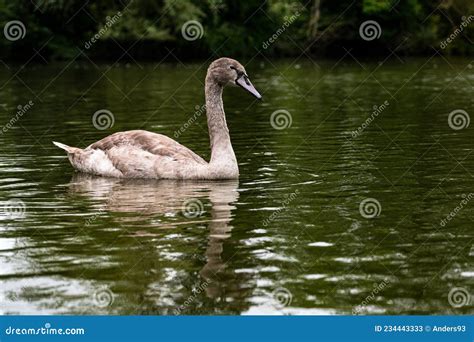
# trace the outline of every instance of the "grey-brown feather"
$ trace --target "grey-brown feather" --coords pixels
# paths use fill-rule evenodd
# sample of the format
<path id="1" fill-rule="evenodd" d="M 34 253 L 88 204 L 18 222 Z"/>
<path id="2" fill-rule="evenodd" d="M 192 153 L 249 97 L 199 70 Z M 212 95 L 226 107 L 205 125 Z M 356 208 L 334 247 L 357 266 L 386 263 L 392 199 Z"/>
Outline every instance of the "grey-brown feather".
<path id="1" fill-rule="evenodd" d="M 132 131 L 118 132 L 104 138 L 90 145 L 86 148 L 100 149 L 106 152 L 117 147 L 127 147 L 138 148 L 157 156 L 165 156 L 177 159 L 189 159 L 202 164 L 206 164 L 206 161 L 191 150 L 172 139 L 164 135 L 142 130 L 130 130 Z"/>

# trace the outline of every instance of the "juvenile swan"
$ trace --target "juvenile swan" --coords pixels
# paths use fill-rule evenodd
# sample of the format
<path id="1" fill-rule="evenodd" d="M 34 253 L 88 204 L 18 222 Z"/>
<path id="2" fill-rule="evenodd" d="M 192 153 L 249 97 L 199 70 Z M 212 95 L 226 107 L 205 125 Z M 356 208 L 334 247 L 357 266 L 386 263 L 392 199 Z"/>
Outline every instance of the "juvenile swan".
<path id="1" fill-rule="evenodd" d="M 223 88 L 229 84 L 235 84 L 245 89 L 260 100 L 261 96 L 251 83 L 243 66 L 238 62 L 229 58 L 220 58 L 211 63 L 207 71 L 205 87 L 206 110 L 211 149 L 211 159 L 209 163 L 189 149 L 170 138 L 166 136 L 142 130 L 134 130 L 115 133 L 82 149 L 56 142 L 52 142 L 57 146 L 65 150 L 72 165 L 78 171 L 102 176 L 124 178 L 181 179 L 236 179 L 239 175 L 238 164 L 232 147 L 224 111 L 222 97 Z"/>

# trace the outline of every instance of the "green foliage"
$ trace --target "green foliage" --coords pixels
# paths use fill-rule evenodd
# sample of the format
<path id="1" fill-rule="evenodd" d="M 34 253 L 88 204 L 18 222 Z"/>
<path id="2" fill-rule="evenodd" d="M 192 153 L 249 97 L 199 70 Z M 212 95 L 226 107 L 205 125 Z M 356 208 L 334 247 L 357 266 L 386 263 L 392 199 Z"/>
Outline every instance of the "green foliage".
<path id="1" fill-rule="evenodd" d="M 157 51 L 167 51 L 164 47 L 172 49 L 182 58 L 203 55 L 253 56 L 259 51 L 267 55 L 276 56 L 300 55 L 304 49 L 307 54 L 331 55 L 350 49 L 355 54 L 375 54 L 397 49 L 397 53 L 423 54 L 436 49 L 445 54 L 473 54 L 474 21 L 470 21 L 454 39 L 440 50 L 440 46 L 474 11 L 474 3 L 470 0 L 447 0 L 440 3 L 427 0 L 342 0 L 338 1 L 324 0 L 270 0 L 266 1 L 210 0 L 201 1 L 195 0 L 102 0 L 87 2 L 80 0 L 51 0 L 17 1 L 0 0 L 0 29 L 13 20 L 21 20 L 26 27 L 26 34 L 23 39 L 12 41 L 0 38 L 0 59 L 28 59 L 37 51 L 46 59 L 70 59 L 82 51 L 91 58 L 113 58 L 124 54 L 118 45 L 127 47 L 129 56 L 154 58 Z M 365 20 L 374 20 L 379 23 L 383 33 L 378 39 L 370 42 L 362 41 L 359 32 L 359 27 Z M 193 42 L 183 39 L 181 31 L 183 24 L 194 19 L 202 25 L 204 32 L 201 38 Z M 83 48 L 91 39 L 95 40 L 88 49 Z M 118 18 L 111 23 L 110 19 Z"/>
<path id="2" fill-rule="evenodd" d="M 385 12 L 390 10 L 392 6 L 394 1 L 390 0 L 364 0 L 363 3 L 363 13 L 368 15 L 372 14 L 376 14 L 381 12 Z M 399 0 L 394 0 L 397 1 Z"/>

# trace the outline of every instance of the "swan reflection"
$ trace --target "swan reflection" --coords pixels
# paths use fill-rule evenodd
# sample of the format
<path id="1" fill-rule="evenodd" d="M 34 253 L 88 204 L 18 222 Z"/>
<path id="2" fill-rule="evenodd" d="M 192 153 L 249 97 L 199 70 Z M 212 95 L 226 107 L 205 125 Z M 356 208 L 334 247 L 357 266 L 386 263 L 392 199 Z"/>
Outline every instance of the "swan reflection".
<path id="1" fill-rule="evenodd" d="M 158 220 L 154 228 L 171 228 L 182 225 L 197 223 L 207 223 L 209 231 L 208 243 L 205 253 L 205 264 L 199 274 L 207 284 L 205 291 L 208 298 L 216 298 L 220 296 L 222 287 L 218 280 L 218 273 L 225 269 L 225 263 L 222 257 L 224 241 L 230 237 L 232 228 L 230 224 L 233 217 L 232 212 L 239 197 L 237 180 L 221 181 L 217 182 L 207 181 L 146 180 L 140 179 L 122 179 L 98 177 L 77 172 L 69 183 L 69 191 L 71 195 L 85 197 L 94 202 L 98 209 L 98 213 L 102 211 L 127 214 L 114 216 L 113 219 L 120 224 L 139 222 L 146 218 L 155 217 L 171 218 L 167 220 Z M 204 210 L 210 213 L 210 220 L 206 221 L 196 210 Z M 188 206 L 198 206 L 187 212 Z M 203 202 L 210 202 L 210 206 L 204 206 Z M 142 233 L 142 237 L 147 235 Z"/>

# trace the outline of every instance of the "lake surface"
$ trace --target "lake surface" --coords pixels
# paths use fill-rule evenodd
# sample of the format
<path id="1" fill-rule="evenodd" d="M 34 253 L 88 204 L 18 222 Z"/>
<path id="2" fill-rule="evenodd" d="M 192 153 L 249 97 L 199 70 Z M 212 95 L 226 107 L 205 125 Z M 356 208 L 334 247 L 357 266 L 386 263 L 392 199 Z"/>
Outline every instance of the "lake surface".
<path id="1" fill-rule="evenodd" d="M 0 135 L 0 311 L 5 314 L 473 314 L 471 296 L 474 273 L 473 223 L 474 215 L 474 122 L 467 126 L 467 122 L 474 114 L 474 60 L 434 58 L 357 63 L 348 56 L 340 61 L 249 61 L 246 71 L 265 99 L 260 103 L 239 88 L 226 88 L 224 100 L 229 127 L 241 174 L 239 181 L 216 182 L 121 180 L 93 177 L 75 173 L 62 150 L 52 145 L 53 140 L 82 148 L 118 130 L 144 129 L 172 136 L 208 160 L 210 155 L 205 115 L 200 108 L 204 104 L 203 85 L 207 64 L 115 64 L 69 63 L 0 67 L 0 124 L 5 127 Z M 101 121 L 102 126 L 92 123 L 93 114 L 102 108 L 112 112 L 114 122 Z"/>

